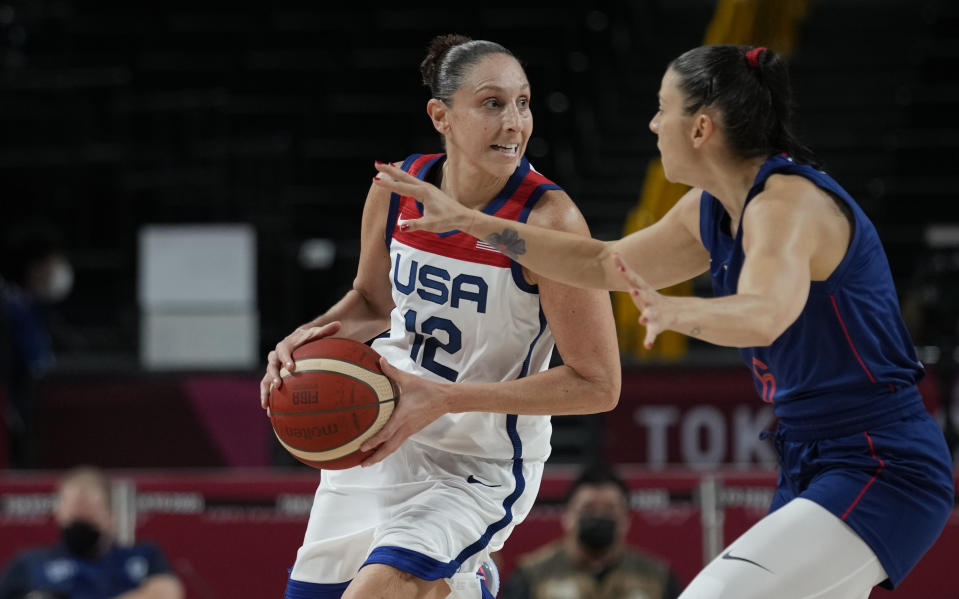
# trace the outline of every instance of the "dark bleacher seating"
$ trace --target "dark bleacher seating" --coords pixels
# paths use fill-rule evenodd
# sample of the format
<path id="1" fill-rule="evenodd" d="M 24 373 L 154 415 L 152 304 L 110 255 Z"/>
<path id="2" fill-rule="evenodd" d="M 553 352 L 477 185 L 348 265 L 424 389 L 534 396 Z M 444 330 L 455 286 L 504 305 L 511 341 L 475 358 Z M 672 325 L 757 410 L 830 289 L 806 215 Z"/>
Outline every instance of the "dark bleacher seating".
<path id="1" fill-rule="evenodd" d="M 138 324 L 135 288 L 137 228 L 148 223 L 242 221 L 256 224 L 259 240 L 259 303 L 263 352 L 291 328 L 336 300 L 350 285 L 358 251 L 359 219 L 374 160 L 399 160 L 411 151 L 436 152 L 441 146 L 424 112 L 426 93 L 419 83 L 417 66 L 426 44 L 435 33 L 454 31 L 501 41 L 524 60 L 534 88 L 535 138 L 528 154 L 540 170 L 567 188 L 580 205 L 597 238 L 619 237 L 626 212 L 635 205 L 648 160 L 656 155 L 655 139 L 647 130 L 663 68 L 677 54 L 700 43 L 715 4 L 705 0 L 622 2 L 608 0 L 565 10 L 524 8 L 513 3 L 481 8 L 371 7 L 287 1 L 242 8 L 227 2 L 128 3 L 64 0 L 54 3 L 14 3 L 16 24 L 27 34 L 0 47 L 0 167 L 4 227 L 29 218 L 46 218 L 62 228 L 78 271 L 75 293 L 60 310 L 73 332 L 60 355 L 66 368 L 136 368 Z M 917 3 L 907 0 L 813 2 L 793 63 L 803 133 L 829 167 L 875 218 L 887 243 L 897 277 L 907 274 L 918 250 L 918 233 L 926 222 L 945 219 L 957 177 L 946 157 L 956 155 L 957 136 L 943 131 L 943 119 L 959 101 L 956 5 L 946 0 Z M 314 236 L 335 239 L 341 250 L 329 272 L 305 271 L 295 262 L 300 241 Z M 578 423 L 567 435 L 560 420 L 557 439 L 587 435 L 589 424 Z"/>

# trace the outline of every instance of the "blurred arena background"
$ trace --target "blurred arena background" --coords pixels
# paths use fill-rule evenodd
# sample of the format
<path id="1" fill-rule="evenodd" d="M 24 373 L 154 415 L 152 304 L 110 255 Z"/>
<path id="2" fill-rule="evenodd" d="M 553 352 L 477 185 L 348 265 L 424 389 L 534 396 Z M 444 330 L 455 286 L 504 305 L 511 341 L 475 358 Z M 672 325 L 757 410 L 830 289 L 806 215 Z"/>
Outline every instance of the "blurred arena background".
<path id="1" fill-rule="evenodd" d="M 874 220 L 885 244 L 909 326 L 928 372 L 921 389 L 955 449 L 959 416 L 955 369 L 959 331 L 959 218 L 957 212 L 959 129 L 950 119 L 959 105 L 959 5 L 951 0 L 646 0 L 579 3 L 565 8 L 496 2 L 465 6 L 283 1 L 271 3 L 0 0 L 0 231 L 7 241 L 21 229 L 41 227 L 56 237 L 74 271 L 73 291 L 50 309 L 54 363 L 29 381 L 31 446 L 21 457 L 0 446 L 0 563 L 22 547 L 51 540 L 56 532 L 48 515 L 53 485 L 61 470 L 83 462 L 103 466 L 118 476 L 129 499 L 128 535 L 158 540 L 194 598 L 279 596 L 303 532 L 318 472 L 299 466 L 279 449 L 257 400 L 264 355 L 286 333 L 335 302 L 351 285 L 359 250 L 359 219 L 375 161 L 441 149 L 427 117 L 417 66 L 434 34 L 454 32 L 501 42 L 523 60 L 532 85 L 535 128 L 526 156 L 575 198 L 597 238 L 611 239 L 655 216 L 672 192 L 657 179 L 655 138 L 648 130 L 662 73 L 670 59 L 705 40 L 763 44 L 789 52 L 801 135 Z M 621 405 L 610 415 L 554 418 L 554 449 L 539 505 L 503 550 L 506 574 L 512 557 L 558 535 L 558 507 L 575 468 L 598 459 L 621 466 L 633 490 L 634 536 L 639 545 L 671 561 L 685 585 L 707 557 L 764 514 L 774 481 L 775 453 L 757 435 L 774 422 L 736 353 L 667 337 L 652 353 L 638 352 L 629 308 L 617 302 L 625 369 Z M 954 599 L 958 596 L 959 511 L 938 543 L 895 596 Z M 708 281 L 685 290 L 705 293 Z"/>

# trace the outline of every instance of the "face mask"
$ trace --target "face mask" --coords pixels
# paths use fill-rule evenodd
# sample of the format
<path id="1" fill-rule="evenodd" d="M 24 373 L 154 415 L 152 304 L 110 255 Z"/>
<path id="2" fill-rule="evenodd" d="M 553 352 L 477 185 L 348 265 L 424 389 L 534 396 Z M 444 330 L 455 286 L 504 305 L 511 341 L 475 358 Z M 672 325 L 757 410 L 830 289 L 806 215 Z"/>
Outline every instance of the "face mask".
<path id="1" fill-rule="evenodd" d="M 601 554 L 613 544 L 615 537 L 616 522 L 611 518 L 604 516 L 583 515 L 578 522 L 578 540 L 583 549 L 592 554 Z"/>
<path id="2" fill-rule="evenodd" d="M 99 551 L 99 545 L 101 537 L 101 531 L 93 525 L 87 522 L 80 520 L 76 520 L 61 529 L 61 537 L 64 544 L 71 554 L 82 559 L 91 559 L 98 556 Z"/>

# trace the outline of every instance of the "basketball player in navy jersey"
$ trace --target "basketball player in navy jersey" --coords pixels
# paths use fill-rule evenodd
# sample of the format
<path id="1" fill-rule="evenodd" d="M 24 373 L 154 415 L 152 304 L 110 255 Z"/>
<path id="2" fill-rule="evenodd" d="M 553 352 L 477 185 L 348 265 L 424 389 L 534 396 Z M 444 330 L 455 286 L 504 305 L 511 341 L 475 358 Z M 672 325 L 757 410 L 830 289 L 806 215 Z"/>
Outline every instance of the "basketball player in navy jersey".
<path id="1" fill-rule="evenodd" d="M 395 223 L 423 214 L 416 200 L 372 186 L 363 214 L 361 256 L 353 290 L 323 315 L 295 330 L 271 352 L 260 392 L 264 408 L 270 385 L 280 385 L 279 366 L 292 367 L 291 350 L 309 340 L 332 335 L 372 341 L 386 373 L 399 385 L 400 399 L 387 425 L 362 448 L 376 450 L 361 467 L 322 473 L 306 533 L 285 591 L 288 599 L 489 598 L 492 590 L 481 586 L 477 571 L 489 553 L 500 548 L 515 525 L 525 517 L 534 502 L 549 447 L 549 414 L 589 413 L 611 409 L 619 399 L 620 372 L 611 307 L 607 293 L 573 287 L 531 274 L 509 258 L 507 249 L 456 231 L 435 233 L 398 231 Z M 585 220 L 562 189 L 532 169 L 523 154 L 532 129 L 529 81 L 517 60 L 499 44 L 443 35 L 434 40 L 420 69 L 431 94 L 426 111 L 443 139 L 446 153 L 408 156 L 399 169 L 417 179 L 431 181 L 467 207 L 516 222 L 527 222 L 589 238 Z M 548 369 L 554 339 L 565 364 Z"/>
<path id="2" fill-rule="evenodd" d="M 377 185 L 418 198 L 425 206 L 425 217 L 399 223 L 403 231 L 460 229 L 482 239 L 511 238 L 514 259 L 541 275 L 585 287 L 628 290 L 640 311 L 648 348 L 660 332 L 671 329 L 718 345 L 739 347 L 762 399 L 773 404 L 780 423 L 773 435 L 782 468 L 771 512 L 708 564 L 681 595 L 681 599 L 819 598 L 864 599 L 877 584 L 895 588 L 938 537 L 954 504 L 951 460 L 941 430 L 925 410 L 916 385 L 923 373 L 900 313 L 888 263 L 874 226 L 847 192 L 817 166 L 812 153 L 795 139 L 790 129 L 790 92 L 786 67 L 780 57 L 768 49 L 723 45 L 696 48 L 673 60 L 662 79 L 658 111 L 651 121 L 667 178 L 694 187 L 658 223 L 618 241 L 605 243 L 496 219 L 454 204 L 440 191 L 387 166 L 378 166 Z M 668 297 L 655 291 L 710 270 L 716 298 Z"/>

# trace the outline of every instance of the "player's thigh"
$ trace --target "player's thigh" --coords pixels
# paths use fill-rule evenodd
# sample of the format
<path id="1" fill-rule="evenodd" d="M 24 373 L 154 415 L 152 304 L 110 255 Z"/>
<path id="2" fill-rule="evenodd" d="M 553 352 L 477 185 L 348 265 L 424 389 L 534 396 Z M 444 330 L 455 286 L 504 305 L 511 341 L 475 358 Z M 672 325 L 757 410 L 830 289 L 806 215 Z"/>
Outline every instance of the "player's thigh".
<path id="1" fill-rule="evenodd" d="M 341 599 L 444 599 L 450 594 L 450 588 L 445 579 L 429 581 L 417 577 L 409 573 L 384 564 L 368 564 L 362 568 L 343 594 Z"/>
<path id="2" fill-rule="evenodd" d="M 848 526 L 824 508 L 811 501 L 799 498 L 768 515 L 735 541 L 700 572 L 681 595 L 679 599 L 766 599 L 770 597 L 781 599 L 865 599 L 872 587 L 885 579 L 886 574 L 874 553 Z"/>

